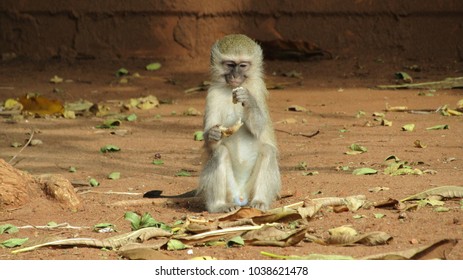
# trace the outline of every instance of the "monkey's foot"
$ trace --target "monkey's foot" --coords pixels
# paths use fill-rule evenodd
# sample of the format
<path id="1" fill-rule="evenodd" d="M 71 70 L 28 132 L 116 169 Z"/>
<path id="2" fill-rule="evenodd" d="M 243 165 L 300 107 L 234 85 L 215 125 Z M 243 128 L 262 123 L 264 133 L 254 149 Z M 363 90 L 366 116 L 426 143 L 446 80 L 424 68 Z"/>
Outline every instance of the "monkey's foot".
<path id="1" fill-rule="evenodd" d="M 231 212 L 239 209 L 241 207 L 232 203 L 224 203 L 226 204 L 216 205 L 212 207 L 209 207 L 208 211 L 211 212 Z"/>
<path id="2" fill-rule="evenodd" d="M 264 211 L 266 211 L 268 208 L 267 204 L 261 201 L 257 200 L 253 200 L 250 204 L 249 206 L 253 208 L 258 209 Z"/>

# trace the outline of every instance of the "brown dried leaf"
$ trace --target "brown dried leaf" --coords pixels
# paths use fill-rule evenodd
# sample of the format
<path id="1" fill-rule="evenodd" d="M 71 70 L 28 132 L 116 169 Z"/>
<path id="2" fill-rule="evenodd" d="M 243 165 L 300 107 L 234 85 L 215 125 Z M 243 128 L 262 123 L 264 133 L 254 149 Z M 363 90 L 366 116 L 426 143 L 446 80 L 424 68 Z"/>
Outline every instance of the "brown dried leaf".
<path id="1" fill-rule="evenodd" d="M 258 246 L 275 246 L 282 247 L 293 246 L 300 242 L 300 241 L 304 239 L 307 228 L 304 227 L 299 229 L 291 230 L 285 230 L 276 228 L 274 225 L 266 225 L 261 228 L 257 230 L 250 231 L 242 235 L 243 240 L 245 240 L 247 244 Z"/>
<path id="2" fill-rule="evenodd" d="M 172 235 L 171 233 L 159 228 L 149 227 L 148 228 L 144 228 L 134 231 L 122 234 L 101 240 L 92 238 L 76 238 L 57 240 L 19 249 L 12 252 L 13 253 L 18 253 L 22 252 L 31 251 L 41 247 L 52 246 L 83 246 L 103 248 L 109 248 L 116 249 L 121 247 L 127 244 L 137 242 L 143 242 L 152 238 L 159 237 L 168 237 Z"/>
<path id="3" fill-rule="evenodd" d="M 248 218 L 252 218 L 264 214 L 264 212 L 258 209 L 247 207 L 243 207 L 233 212 L 217 218 L 218 221 L 234 221 L 239 219 Z"/>
<path id="4" fill-rule="evenodd" d="M 356 236 L 348 235 L 347 234 L 330 236 L 326 241 L 327 244 L 334 245 L 350 246 L 351 245 L 360 244 L 370 246 L 374 246 L 387 244 L 388 241 L 392 239 L 392 236 L 384 232 L 372 232 Z"/>
<path id="5" fill-rule="evenodd" d="M 287 110 L 290 111 L 301 112 L 305 112 L 308 110 L 304 107 L 299 105 L 292 105 L 288 107 Z"/>
<path id="6" fill-rule="evenodd" d="M 127 259 L 136 260 L 170 260 L 175 259 L 159 251 L 160 248 L 167 243 L 168 239 L 164 239 L 166 240 L 162 240 L 156 244 L 147 244 L 131 243 L 121 247 L 117 252 L 117 254 Z"/>
<path id="7" fill-rule="evenodd" d="M 404 198 L 400 200 L 401 202 L 411 200 L 418 200 L 426 198 L 430 196 L 440 196 L 441 198 L 445 198 L 449 199 L 454 198 L 462 198 L 463 196 L 463 187 L 461 186 L 442 186 L 440 187 L 432 188 L 414 195 Z"/>
<path id="8" fill-rule="evenodd" d="M 202 244 L 209 241 L 230 238 L 241 234 L 248 231 L 260 229 L 263 226 L 239 226 L 241 227 L 236 227 L 217 230 L 205 232 L 193 235 L 187 236 L 179 236 L 175 238 L 179 240 L 185 244 Z"/>
<path id="9" fill-rule="evenodd" d="M 458 242 L 456 239 L 443 239 L 429 245 L 421 246 L 419 247 L 401 251 L 385 253 L 367 256 L 361 259 L 368 260 L 421 260 L 440 259 L 444 260 L 448 258 L 448 255 Z"/>

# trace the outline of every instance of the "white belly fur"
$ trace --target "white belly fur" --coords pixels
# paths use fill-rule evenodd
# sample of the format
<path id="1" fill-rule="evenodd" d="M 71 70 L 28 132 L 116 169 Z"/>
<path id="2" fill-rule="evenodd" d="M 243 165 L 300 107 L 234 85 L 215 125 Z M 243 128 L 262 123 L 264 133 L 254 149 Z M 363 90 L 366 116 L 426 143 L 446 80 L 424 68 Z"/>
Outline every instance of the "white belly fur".
<path id="1" fill-rule="evenodd" d="M 245 126 L 243 126 L 234 134 L 228 138 L 225 145 L 228 149 L 232 164 L 232 174 L 227 174 L 228 186 L 235 204 L 243 206 L 247 204 L 249 201 L 248 193 L 246 191 L 246 187 L 256 164 L 259 152 L 259 147 L 257 139 L 249 132 Z"/>

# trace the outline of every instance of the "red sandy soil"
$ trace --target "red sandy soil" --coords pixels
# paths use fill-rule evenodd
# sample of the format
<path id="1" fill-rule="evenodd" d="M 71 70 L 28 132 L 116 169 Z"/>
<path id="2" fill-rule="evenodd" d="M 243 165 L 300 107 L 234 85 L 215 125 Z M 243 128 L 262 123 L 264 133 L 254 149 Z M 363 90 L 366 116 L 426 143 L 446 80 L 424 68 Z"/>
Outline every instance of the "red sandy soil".
<path id="1" fill-rule="evenodd" d="M 61 174 L 71 181 L 87 181 L 89 177 L 97 179 L 101 184 L 93 188 L 76 187 L 83 206 L 81 210 L 74 212 L 64 209 L 55 202 L 39 198 L 18 209 L 0 211 L 0 224 L 29 225 L 44 225 L 51 221 L 90 228 L 45 230 L 41 229 L 23 229 L 12 235 L 0 235 L 0 241 L 15 237 L 36 240 L 50 236 L 103 238 L 130 231 L 130 223 L 124 219 L 124 212 L 150 213 L 156 220 L 170 224 L 187 216 L 215 217 L 196 205 L 140 205 L 123 207 L 109 206 L 114 202 L 142 198 L 143 193 L 156 189 L 163 190 L 166 195 L 177 194 L 196 188 L 202 164 L 202 142 L 192 140 L 194 132 L 202 129 L 202 117 L 182 114 L 190 107 L 204 111 L 205 91 L 184 92 L 208 79 L 207 64 L 191 62 L 163 63 L 161 70 L 150 72 L 143 69 L 150 61 L 129 61 L 115 62 L 93 61 L 31 63 L 12 60 L 0 68 L 0 101 L 34 92 L 66 102 L 73 102 L 83 98 L 97 103 L 153 95 L 166 102 L 151 110 L 134 110 L 138 117 L 135 122 L 123 122 L 120 128 L 128 131 L 122 137 L 94 127 L 104 120 L 96 115 L 74 119 L 54 118 L 32 118 L 11 122 L 4 116 L 0 121 L 0 158 L 9 161 L 15 154 L 14 167 L 32 174 Z M 304 62 L 286 62 L 270 61 L 266 63 L 267 86 L 284 85 L 284 89 L 270 90 L 269 106 L 279 146 L 283 193 L 292 195 L 275 202 L 273 206 L 278 207 L 311 198 L 358 195 L 365 195 L 369 201 L 381 201 L 389 198 L 400 199 L 433 187 L 462 184 L 463 156 L 463 117 L 443 116 L 439 113 L 417 114 L 402 112 L 385 112 L 386 106 L 407 106 L 410 110 L 436 109 L 447 103 L 452 109 L 463 96 L 463 90 L 377 90 L 374 85 L 395 83 L 394 73 L 417 63 L 421 72 L 407 71 L 419 82 L 437 80 L 461 75 L 461 66 L 453 63 L 439 64 L 344 58 L 332 60 Z M 308 223 L 310 234 L 324 236 L 329 229 L 348 224 L 360 232 L 384 231 L 394 237 L 387 245 L 342 247 L 321 245 L 304 241 L 286 248 L 249 246 L 228 248 L 222 247 L 194 247 L 192 256 L 185 250 L 164 252 L 174 259 L 187 259 L 197 256 L 210 256 L 220 259 L 269 259 L 259 253 L 265 251 L 283 255 L 305 255 L 313 253 L 349 255 L 358 258 L 369 255 L 413 248 L 447 238 L 460 239 L 463 235 L 463 212 L 459 199 L 444 202 L 449 212 L 437 212 L 430 205 L 407 213 L 399 220 L 399 211 L 382 209 L 359 209 L 357 213 L 347 212 L 336 213 L 325 209 Z M 86 247 L 43 248 L 30 252 L 13 255 L 10 249 L 0 249 L 0 259 L 120 259 L 116 252 Z M 409 162 L 420 163 L 416 168 L 434 170 L 435 174 L 393 176 L 382 174 L 363 176 L 352 175 L 353 168 L 366 167 L 384 170 L 386 157 L 393 155 Z M 20 148 L 9 147 L 12 142 L 22 142 L 28 139 L 31 129 L 35 130 L 34 138 L 42 140 L 42 145 L 28 147 L 18 154 Z M 114 74 L 121 66 L 142 76 L 121 85 Z M 95 233 L 90 227 L 103 221 L 115 224 L 119 233 Z M 359 155 L 345 155 L 353 142 L 365 146 L 369 151 Z M 372 115 L 375 111 L 386 113 L 386 119 L 392 121 L 392 126 L 381 126 Z M 463 248 L 460 241 L 446 257 L 450 259 L 463 259 Z M 107 144 L 118 145 L 122 150 L 116 153 L 100 153 L 98 149 Z M 307 163 L 307 171 L 318 171 L 318 175 L 306 176 L 296 167 L 302 162 Z M 71 81 L 53 85 L 48 81 L 55 75 Z M 305 106 L 308 112 L 295 112 L 286 110 L 291 105 Z M 447 123 L 449 130 L 427 130 L 425 128 Z M 106 179 L 112 171 L 122 172 L 119 180 Z M 191 177 L 175 177 L 181 169 L 190 170 Z M 415 131 L 403 132 L 401 126 L 415 123 Z M 157 153 L 164 162 L 163 166 L 151 164 Z M 312 138 L 292 135 L 286 132 L 311 134 L 320 131 Z M 137 193 L 139 195 L 105 194 L 110 191 Z M 301 77 L 285 77 L 291 70 L 300 73 Z M 419 148 L 414 145 L 414 140 L 420 140 L 427 148 Z M 379 192 L 369 192 L 374 187 L 389 188 Z M 374 213 L 382 213 L 386 216 L 377 220 Z M 69 173 L 69 166 L 74 166 L 78 172 Z M 353 219 L 355 214 L 365 215 L 360 219 Z M 339 171 L 347 165 L 350 171 Z M 366 113 L 357 117 L 359 110 Z M 296 122 L 286 123 L 291 118 Z"/>

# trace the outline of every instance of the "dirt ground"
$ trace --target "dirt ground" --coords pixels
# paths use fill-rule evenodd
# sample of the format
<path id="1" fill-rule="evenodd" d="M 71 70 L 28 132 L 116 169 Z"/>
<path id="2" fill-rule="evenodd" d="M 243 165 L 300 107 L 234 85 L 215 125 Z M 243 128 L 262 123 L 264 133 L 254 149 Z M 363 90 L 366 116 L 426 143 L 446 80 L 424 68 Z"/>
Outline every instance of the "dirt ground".
<path id="1" fill-rule="evenodd" d="M 104 118 L 93 116 L 79 117 L 75 119 L 53 118 L 28 118 L 11 122 L 7 116 L 0 119 L 0 157 L 6 161 L 17 155 L 13 162 L 15 168 L 34 174 L 60 174 L 72 182 L 87 182 L 89 178 L 96 178 L 101 184 L 94 188 L 75 185 L 83 207 L 75 212 L 64 209 L 58 203 L 39 197 L 25 206 L 10 210 L 0 210 L 0 224 L 28 225 L 41 226 L 52 221 L 90 228 L 45 230 L 41 229 L 22 229 L 17 233 L 0 235 L 0 241 L 14 237 L 38 240 L 50 236 L 103 238 L 130 230 L 130 223 L 124 219 L 124 212 L 150 213 L 156 220 L 171 224 L 187 216 L 215 217 L 196 205 L 147 204 L 123 207 L 109 206 L 116 201 L 141 199 L 144 192 L 157 189 L 167 194 L 177 194 L 196 188 L 202 164 L 202 142 L 193 140 L 194 132 L 202 129 L 202 117 L 183 115 L 190 106 L 200 111 L 204 109 L 205 91 L 183 92 L 208 80 L 207 63 L 162 62 L 161 70 L 149 72 L 143 69 L 150 61 L 135 60 L 118 62 L 88 61 L 31 63 L 15 60 L 0 66 L 0 102 L 32 92 L 66 102 L 74 102 L 80 99 L 111 104 L 115 101 L 153 95 L 163 102 L 159 107 L 148 110 L 131 110 L 138 115 L 136 121 L 122 123 L 119 129 L 128 130 L 124 136 L 111 134 L 112 130 L 95 128 Z M 282 177 L 282 193 L 291 195 L 275 202 L 273 206 L 278 207 L 311 198 L 358 195 L 365 195 L 369 201 L 381 201 L 389 198 L 400 199 L 433 187 L 462 184 L 463 156 L 463 118 L 455 116 L 443 116 L 438 113 L 385 112 L 386 106 L 405 106 L 414 110 L 436 109 L 447 104 L 453 109 L 463 97 L 463 90 L 377 90 L 375 84 L 395 84 L 394 72 L 407 70 L 418 83 L 462 75 L 463 65 L 452 62 L 435 63 L 403 60 L 390 61 L 384 58 L 347 58 L 302 62 L 288 62 L 270 61 L 266 63 L 267 85 L 282 88 L 270 90 L 269 106 L 275 129 L 280 153 L 280 166 Z M 220 259 L 269 259 L 261 251 L 284 255 L 307 255 L 312 253 L 348 255 L 357 258 L 373 254 L 409 249 L 444 239 L 460 239 L 463 235 L 463 214 L 460 199 L 445 201 L 448 212 L 436 212 L 434 207 L 426 206 L 401 216 L 398 210 L 378 209 L 363 209 L 338 213 L 325 209 L 309 221 L 309 233 L 321 236 L 334 227 L 350 225 L 360 232 L 384 231 L 394 238 L 385 246 L 326 246 L 304 241 L 289 247 L 194 247 L 191 255 L 185 250 L 164 252 L 174 259 L 187 259 L 197 256 L 210 256 Z M 6 248 L 0 249 L 0 259 L 120 259 L 116 252 L 85 247 L 59 248 L 54 247 L 14 255 Z M 383 173 L 386 158 L 391 155 L 415 164 L 418 169 L 436 171 L 420 175 L 389 176 Z M 35 130 L 34 138 L 42 140 L 43 144 L 25 148 L 19 155 L 20 148 L 11 147 L 11 143 L 27 141 L 31 130 Z M 122 67 L 141 76 L 121 85 L 114 73 Z M 91 226 L 107 221 L 117 227 L 118 233 L 94 233 Z M 463 259 L 463 246 L 460 241 L 447 255 L 447 259 Z M 344 154 L 354 142 L 366 147 L 369 151 L 358 155 Z M 358 167 L 370 167 L 381 171 L 377 174 L 365 176 L 351 174 Z M 374 111 L 384 113 L 393 126 L 382 126 L 373 115 Z M 99 153 L 100 148 L 108 144 L 118 145 L 122 151 L 115 153 Z M 308 176 L 298 168 L 301 162 L 307 163 L 307 171 L 318 171 L 316 175 Z M 58 84 L 48 82 L 55 74 L 69 81 Z M 106 175 L 115 171 L 122 172 L 119 180 L 108 180 Z M 308 112 L 287 111 L 290 105 L 304 106 Z M 444 124 L 448 125 L 448 130 L 429 130 L 425 128 Z M 401 126 L 414 123 L 416 128 L 411 132 L 402 131 Z M 292 135 L 286 132 L 311 134 L 320 132 L 311 138 Z M 181 169 L 190 171 L 191 177 L 175 176 Z M 152 165 L 157 153 L 164 165 Z M 403 68 L 417 64 L 420 72 Z M 413 144 L 418 139 L 427 147 L 419 148 Z M 374 187 L 383 187 L 383 192 L 369 192 Z M 112 191 L 130 193 L 135 195 L 107 193 Z M 376 213 L 386 214 L 383 218 L 374 218 Z M 301 74 L 291 78 L 291 70 Z M 365 215 L 360 219 L 353 218 L 355 214 Z M 72 165 L 77 172 L 68 172 Z"/>

